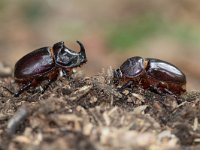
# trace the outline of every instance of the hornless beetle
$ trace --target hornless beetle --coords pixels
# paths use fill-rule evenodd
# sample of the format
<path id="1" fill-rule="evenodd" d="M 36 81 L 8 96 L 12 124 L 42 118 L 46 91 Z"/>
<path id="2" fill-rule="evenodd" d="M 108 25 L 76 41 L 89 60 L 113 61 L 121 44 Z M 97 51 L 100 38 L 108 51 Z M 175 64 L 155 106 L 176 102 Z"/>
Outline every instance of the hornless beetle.
<path id="1" fill-rule="evenodd" d="M 179 95 L 184 92 L 186 91 L 186 78 L 183 72 L 180 70 L 175 66 L 165 61 L 157 59 L 151 58 L 144 58 L 136 56 L 128 59 L 120 66 L 120 68 L 114 71 L 114 83 L 118 85 L 120 81 L 124 83 L 122 87 L 122 89 L 128 86 L 133 85 L 139 86 L 143 88 L 144 89 L 149 89 L 154 91 L 160 94 L 165 93 L 175 95 Z"/>

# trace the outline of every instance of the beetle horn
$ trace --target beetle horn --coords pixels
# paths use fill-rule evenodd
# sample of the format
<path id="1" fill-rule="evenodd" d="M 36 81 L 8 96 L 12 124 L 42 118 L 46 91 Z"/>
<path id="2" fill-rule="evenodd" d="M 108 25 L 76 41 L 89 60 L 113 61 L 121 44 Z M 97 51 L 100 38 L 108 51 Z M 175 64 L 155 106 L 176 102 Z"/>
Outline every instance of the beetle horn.
<path id="1" fill-rule="evenodd" d="M 80 49 L 80 53 L 79 51 L 80 56 L 84 57 L 82 58 L 86 60 L 87 59 L 86 56 L 85 49 L 83 45 L 80 41 L 77 41 L 78 45 L 79 43 Z"/>
<path id="2" fill-rule="evenodd" d="M 85 49 L 83 45 L 80 41 L 77 41 L 78 45 L 79 43 L 80 49 L 80 53 L 85 55 Z"/>

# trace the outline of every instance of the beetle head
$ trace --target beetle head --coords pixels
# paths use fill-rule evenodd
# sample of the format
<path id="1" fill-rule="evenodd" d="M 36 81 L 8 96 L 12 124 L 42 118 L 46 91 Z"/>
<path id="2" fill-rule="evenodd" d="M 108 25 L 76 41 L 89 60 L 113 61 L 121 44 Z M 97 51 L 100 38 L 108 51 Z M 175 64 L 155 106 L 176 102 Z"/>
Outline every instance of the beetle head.
<path id="1" fill-rule="evenodd" d="M 69 68 L 77 67 L 81 65 L 87 61 L 85 50 L 83 45 L 78 40 L 77 42 L 80 46 L 80 52 L 78 53 L 70 49 L 64 45 L 64 42 L 59 42 L 55 44 L 54 44 L 53 48 L 55 63 L 60 67 L 68 69 Z"/>
<path id="2" fill-rule="evenodd" d="M 140 78 L 145 72 L 144 59 L 140 57 L 136 56 L 134 57 L 132 57 L 128 59 L 121 65 L 119 69 L 118 69 L 113 72 L 113 80 L 114 84 L 118 84 L 122 81 L 123 82 L 128 79 L 135 80 L 137 80 L 139 76 Z"/>
<path id="3" fill-rule="evenodd" d="M 120 69 L 115 69 L 117 70 L 114 70 L 113 74 L 113 78 L 117 78 L 118 79 L 122 78 L 122 73 Z"/>
<path id="4" fill-rule="evenodd" d="M 119 69 L 117 69 L 113 71 L 113 82 L 116 86 L 117 84 L 118 86 L 119 82 L 123 76 L 121 70 Z"/>

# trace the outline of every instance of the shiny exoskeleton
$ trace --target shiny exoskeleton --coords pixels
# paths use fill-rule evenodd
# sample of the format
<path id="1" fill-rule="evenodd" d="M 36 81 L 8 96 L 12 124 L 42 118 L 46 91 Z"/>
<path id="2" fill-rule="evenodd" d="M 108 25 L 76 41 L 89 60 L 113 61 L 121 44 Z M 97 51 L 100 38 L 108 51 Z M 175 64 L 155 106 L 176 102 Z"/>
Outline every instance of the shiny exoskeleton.
<path id="1" fill-rule="evenodd" d="M 15 97 L 18 96 L 24 91 L 28 89 L 32 86 L 36 86 L 44 80 L 48 80 L 48 84 L 42 89 L 44 90 L 54 81 L 56 80 L 59 75 L 60 72 L 64 73 L 64 74 L 69 76 L 72 70 L 72 68 L 81 66 L 82 64 L 87 62 L 86 53 L 85 54 L 85 49 L 81 42 L 77 41 L 77 42 L 80 46 L 80 52 L 75 52 L 64 45 L 64 42 L 61 41 L 53 45 L 53 47 L 44 47 L 37 49 L 21 58 L 15 65 L 14 72 L 14 76 L 16 81 L 24 84 L 24 85 L 18 92 L 14 94 Z"/>
<path id="2" fill-rule="evenodd" d="M 132 86 L 139 86 L 143 88 L 144 89 L 149 89 L 156 92 L 160 94 L 166 94 L 179 95 L 184 92 L 186 91 L 186 78 L 183 72 L 175 66 L 165 61 L 157 59 L 151 58 L 144 58 L 136 56 L 128 59 L 120 66 L 120 68 L 114 71 L 114 83 L 119 84 L 119 82 L 124 82 L 123 87 Z"/>

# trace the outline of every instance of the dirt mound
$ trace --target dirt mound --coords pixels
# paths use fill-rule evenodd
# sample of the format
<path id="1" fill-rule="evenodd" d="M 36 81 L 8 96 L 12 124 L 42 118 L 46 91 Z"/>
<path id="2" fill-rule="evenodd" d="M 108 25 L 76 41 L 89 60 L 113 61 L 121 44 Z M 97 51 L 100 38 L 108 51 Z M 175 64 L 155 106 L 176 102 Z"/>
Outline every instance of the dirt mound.
<path id="1" fill-rule="evenodd" d="M 20 149 L 43 149 L 41 150 L 68 149 L 131 149 L 180 149 L 185 148 L 196 149 L 200 149 L 200 126 L 198 122 L 200 119 L 200 92 L 189 92 L 177 98 L 171 96 L 159 95 L 149 91 L 138 88 L 126 89 L 121 92 L 113 86 L 111 81 L 112 77 L 111 73 L 108 69 L 108 72 L 99 74 L 92 77 L 86 77 L 78 73 L 74 74 L 71 78 L 61 78 L 51 85 L 45 93 L 41 94 L 39 88 L 31 89 L 17 98 L 12 97 L 12 95 L 1 86 L 3 86 L 15 91 L 19 88 L 12 77 L 5 77 L 0 79 L 0 133 L 0 149 L 9 149 L 13 150 Z"/>

